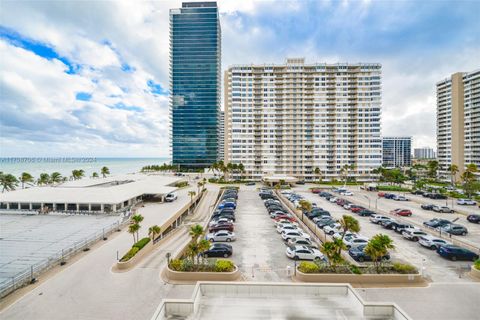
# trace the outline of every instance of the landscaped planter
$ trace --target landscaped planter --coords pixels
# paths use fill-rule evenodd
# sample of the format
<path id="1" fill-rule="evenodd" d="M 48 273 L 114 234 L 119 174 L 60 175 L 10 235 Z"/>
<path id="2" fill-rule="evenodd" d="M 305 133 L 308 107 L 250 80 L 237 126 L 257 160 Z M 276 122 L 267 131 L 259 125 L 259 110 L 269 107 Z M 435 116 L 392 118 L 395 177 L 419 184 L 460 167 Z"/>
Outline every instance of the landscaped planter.
<path id="1" fill-rule="evenodd" d="M 340 274 L 318 273 L 302 273 L 297 269 L 294 279 L 300 282 L 330 283 L 346 283 L 367 285 L 372 284 L 405 284 L 403 285 L 420 284 L 425 283 L 425 281 L 420 274 L 363 274 L 359 275 L 355 274 Z"/>
<path id="2" fill-rule="evenodd" d="M 476 269 L 474 265 L 473 266 L 472 264 L 471 269 L 470 275 L 474 278 L 478 280 L 480 280 L 480 270 Z"/>
<path id="3" fill-rule="evenodd" d="M 167 265 L 164 270 L 164 275 L 168 280 L 179 281 L 191 282 L 202 281 L 238 281 L 241 275 L 237 266 L 235 266 L 235 270 L 231 272 L 184 272 L 171 270 Z"/>

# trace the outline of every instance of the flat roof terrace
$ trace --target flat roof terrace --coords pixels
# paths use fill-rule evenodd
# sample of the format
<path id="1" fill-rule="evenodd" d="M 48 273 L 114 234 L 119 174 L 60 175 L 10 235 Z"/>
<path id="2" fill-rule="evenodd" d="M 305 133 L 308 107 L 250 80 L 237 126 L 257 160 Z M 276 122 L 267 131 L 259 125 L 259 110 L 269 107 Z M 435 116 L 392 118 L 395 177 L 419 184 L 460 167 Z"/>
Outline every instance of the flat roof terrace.
<path id="1" fill-rule="evenodd" d="M 171 186 L 183 178 L 170 176 L 151 174 L 139 174 L 141 173 L 118 176 L 113 176 L 105 178 L 89 179 L 84 179 L 66 182 L 56 186 L 42 186 L 25 189 L 22 189 L 0 194 L 0 209 L 5 210 L 43 210 L 46 205 L 50 211 L 116 211 L 125 207 L 135 204 L 144 196 L 163 196 L 178 189 Z"/>

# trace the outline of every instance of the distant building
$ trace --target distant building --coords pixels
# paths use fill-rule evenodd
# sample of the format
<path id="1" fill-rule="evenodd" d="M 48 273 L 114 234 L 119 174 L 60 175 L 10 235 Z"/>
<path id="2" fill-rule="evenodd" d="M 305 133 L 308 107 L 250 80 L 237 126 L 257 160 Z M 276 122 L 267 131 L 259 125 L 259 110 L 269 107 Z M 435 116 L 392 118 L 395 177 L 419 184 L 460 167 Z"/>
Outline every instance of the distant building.
<path id="1" fill-rule="evenodd" d="M 472 163 L 480 167 L 480 69 L 467 73 L 460 72 L 453 74 L 448 78 L 439 82 L 436 84 L 437 98 L 437 155 L 440 169 L 439 174 L 446 179 L 449 175 L 448 168 L 451 164 L 457 165 L 459 169 L 458 178 L 463 173 L 466 165 Z"/>
<path id="2" fill-rule="evenodd" d="M 371 179 L 371 171 L 381 165 L 382 158 L 380 129 L 381 113 L 381 65 L 377 63 L 332 64 L 320 63 L 306 64 L 303 59 L 288 59 L 285 64 L 238 65 L 230 67 L 225 73 L 225 161 L 244 165 L 246 172 L 244 176 L 248 179 L 260 180 L 269 176 L 285 176 L 308 180 L 317 180 L 319 175 L 325 180 L 340 179 L 342 175 L 342 168 L 347 165 L 353 165 L 354 169 L 349 170 L 349 176 L 364 181 Z M 320 175 L 314 174 L 316 167 L 320 170 Z"/>
<path id="3" fill-rule="evenodd" d="M 383 137 L 383 157 L 382 166 L 388 168 L 407 167 L 411 166 L 411 137 Z"/>
<path id="4" fill-rule="evenodd" d="M 220 113 L 219 128 L 219 160 L 224 160 L 224 147 L 225 141 L 224 137 L 225 131 L 225 126 L 224 111 L 221 111 Z"/>
<path id="5" fill-rule="evenodd" d="M 219 132 L 221 77 L 221 34 L 218 9 L 216 2 L 184 2 L 181 8 L 170 10 L 170 82 L 171 142 L 172 164 L 188 168 L 197 168 L 208 167 L 219 158 Z"/>
<path id="6" fill-rule="evenodd" d="M 421 148 L 415 148 L 414 151 L 414 158 L 417 159 L 434 159 L 436 158 L 436 154 L 433 148 L 425 147 Z"/>

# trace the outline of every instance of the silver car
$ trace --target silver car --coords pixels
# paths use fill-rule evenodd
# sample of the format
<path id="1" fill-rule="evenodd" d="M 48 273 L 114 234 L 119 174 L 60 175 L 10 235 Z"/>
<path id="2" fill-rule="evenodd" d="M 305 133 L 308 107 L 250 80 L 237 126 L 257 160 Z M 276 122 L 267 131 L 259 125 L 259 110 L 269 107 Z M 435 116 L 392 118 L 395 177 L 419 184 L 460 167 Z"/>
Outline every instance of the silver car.
<path id="1" fill-rule="evenodd" d="M 234 241 L 236 240 L 235 233 L 233 232 L 227 231 L 225 230 L 221 230 L 214 233 L 210 233 L 206 235 L 206 240 L 213 242 L 229 242 Z"/>

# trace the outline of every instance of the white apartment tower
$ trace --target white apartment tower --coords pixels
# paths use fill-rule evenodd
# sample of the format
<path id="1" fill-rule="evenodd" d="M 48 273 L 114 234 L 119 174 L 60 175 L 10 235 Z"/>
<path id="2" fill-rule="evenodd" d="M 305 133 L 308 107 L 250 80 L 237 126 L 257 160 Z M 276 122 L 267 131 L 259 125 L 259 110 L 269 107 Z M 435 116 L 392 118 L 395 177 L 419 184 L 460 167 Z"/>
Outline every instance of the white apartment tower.
<path id="1" fill-rule="evenodd" d="M 449 175 L 448 168 L 452 163 L 459 167 L 459 172 L 458 177 L 462 174 L 467 164 L 473 163 L 480 167 L 480 68 L 470 73 L 454 73 L 451 77 L 437 83 L 437 153 L 440 169 L 439 174 L 447 179 Z"/>
<path id="2" fill-rule="evenodd" d="M 353 166 L 354 170 L 349 170 L 349 176 L 361 180 L 370 180 L 370 171 L 382 165 L 382 140 L 380 135 L 381 99 L 381 65 L 376 63 L 368 64 L 328 64 L 322 63 L 306 64 L 303 59 L 288 59 L 285 65 L 242 65 L 230 67 L 225 73 L 225 162 L 243 163 L 247 178 L 259 180 L 263 177 L 273 175 L 291 176 L 307 180 L 318 179 L 315 169 L 319 168 L 322 178 L 328 180 L 341 178 L 341 169 L 346 165 Z"/>
<path id="3" fill-rule="evenodd" d="M 225 133 L 225 126 L 224 111 L 221 111 L 220 113 L 219 128 L 219 136 L 218 140 L 219 142 L 218 146 L 219 154 L 219 160 L 224 160 L 224 147 L 225 143 L 224 139 Z"/>

